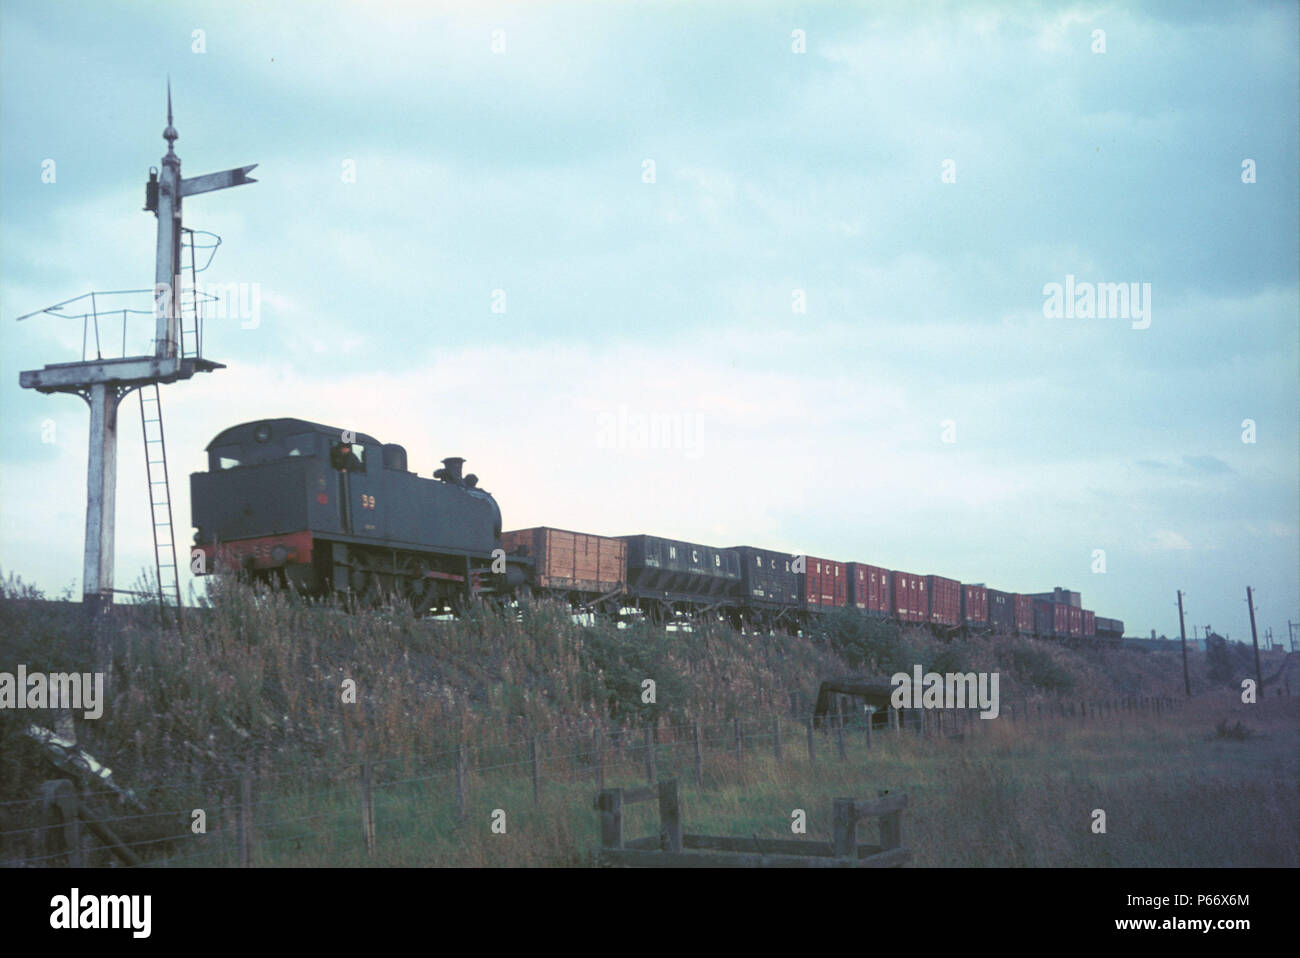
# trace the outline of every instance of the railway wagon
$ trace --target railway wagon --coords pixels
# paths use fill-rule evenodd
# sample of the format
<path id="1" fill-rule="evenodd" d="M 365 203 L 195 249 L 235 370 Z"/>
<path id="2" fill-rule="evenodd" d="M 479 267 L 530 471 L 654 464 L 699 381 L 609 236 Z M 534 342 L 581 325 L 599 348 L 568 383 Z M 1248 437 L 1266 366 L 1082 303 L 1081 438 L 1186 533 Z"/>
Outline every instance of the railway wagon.
<path id="1" fill-rule="evenodd" d="M 1095 628 L 1095 612 L 1086 609 L 1082 611 L 1082 636 L 1086 638 L 1091 637 L 1095 637 L 1096 633 Z"/>
<path id="2" fill-rule="evenodd" d="M 811 556 L 803 556 L 805 572 L 797 573 L 801 606 L 806 611 L 821 611 L 845 606 L 847 602 L 847 574 L 845 563 Z"/>
<path id="3" fill-rule="evenodd" d="M 863 563 L 847 563 L 846 570 L 848 583 L 847 592 L 847 604 L 874 616 L 888 616 L 891 611 L 889 571 L 883 568 Z"/>
<path id="4" fill-rule="evenodd" d="M 1122 638 L 1124 633 L 1124 624 L 1122 620 L 1098 616 L 1095 620 L 1096 637 L 1101 638 Z"/>
<path id="5" fill-rule="evenodd" d="M 925 577 L 898 570 L 893 570 L 890 575 L 891 595 L 891 612 L 902 623 L 923 623 L 927 621 L 929 612 Z"/>
<path id="6" fill-rule="evenodd" d="M 1013 594 L 1013 598 L 1015 613 L 1015 632 L 1028 635 L 1035 631 L 1035 608 L 1034 601 L 1030 596 L 1021 594 Z"/>
<path id="7" fill-rule="evenodd" d="M 492 553 L 500 545 L 501 515 L 493 496 L 477 487 L 477 477 L 462 475 L 463 458 L 447 458 L 431 480 L 408 470 L 405 448 L 373 437 L 295 418 L 250 421 L 221 431 L 207 446 L 208 471 L 190 475 L 194 544 L 204 557 L 203 573 L 229 565 L 262 577 L 275 578 L 305 593 L 348 592 L 372 599 L 395 591 L 422 607 L 505 586 L 507 576 L 491 574 Z"/>
<path id="8" fill-rule="evenodd" d="M 987 628 L 989 624 L 989 590 L 982 584 L 961 584 L 961 623 L 968 628 Z"/>
<path id="9" fill-rule="evenodd" d="M 1013 594 L 989 588 L 987 592 L 988 616 L 989 625 L 994 632 L 1012 634 L 1017 631 L 1015 613 L 1015 598 Z"/>
<path id="10" fill-rule="evenodd" d="M 620 537 L 626 544 L 627 581 L 629 594 L 637 598 L 653 598 L 676 602 L 720 601 L 739 597 L 741 582 L 740 558 L 736 551 L 644 534 Z"/>
<path id="11" fill-rule="evenodd" d="M 546 527 L 535 527 L 527 529 L 507 531 L 501 536 L 502 546 L 508 555 L 532 558 L 533 564 L 529 585 L 536 590 L 565 594 L 581 605 L 593 600 L 606 600 L 622 594 L 627 588 L 627 543 L 621 539 Z"/>
<path id="12" fill-rule="evenodd" d="M 799 604 L 799 586 L 791 565 L 793 558 L 790 554 L 747 546 L 737 546 L 730 549 L 739 555 L 741 569 L 743 602 L 750 608 L 767 609 L 797 608 Z"/>
<path id="13" fill-rule="evenodd" d="M 1083 634 L 1083 610 L 1079 607 L 1071 605 L 1067 609 L 1068 633 L 1070 637 L 1081 637 Z"/>
<path id="14" fill-rule="evenodd" d="M 1042 637 L 1054 637 L 1063 638 L 1069 636 L 1069 605 L 1045 600 L 1034 600 L 1034 633 Z"/>
<path id="15" fill-rule="evenodd" d="M 960 625 L 961 607 L 961 585 L 958 581 L 935 575 L 927 575 L 925 579 L 929 602 L 928 611 L 928 621 L 934 624 L 950 627 Z"/>

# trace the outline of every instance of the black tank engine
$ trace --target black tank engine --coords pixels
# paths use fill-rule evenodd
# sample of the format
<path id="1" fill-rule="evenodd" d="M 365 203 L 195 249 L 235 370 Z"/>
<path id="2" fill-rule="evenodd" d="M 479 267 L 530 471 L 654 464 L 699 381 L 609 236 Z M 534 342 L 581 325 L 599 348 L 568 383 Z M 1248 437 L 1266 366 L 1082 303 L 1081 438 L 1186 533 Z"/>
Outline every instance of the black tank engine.
<path id="1" fill-rule="evenodd" d="M 462 474 L 463 458 L 447 458 L 431 480 L 407 470 L 406 449 L 368 436 L 290 417 L 243 423 L 220 432 L 207 447 L 208 471 L 191 475 L 191 499 L 195 538 L 194 572 L 203 573 L 231 565 L 263 577 L 273 577 L 306 593 L 348 592 L 372 600 L 395 592 L 407 597 L 419 610 L 450 605 L 477 593 L 505 591 L 521 574 L 508 574 L 501 544 L 501 513 L 492 495 L 477 487 L 477 476 Z"/>

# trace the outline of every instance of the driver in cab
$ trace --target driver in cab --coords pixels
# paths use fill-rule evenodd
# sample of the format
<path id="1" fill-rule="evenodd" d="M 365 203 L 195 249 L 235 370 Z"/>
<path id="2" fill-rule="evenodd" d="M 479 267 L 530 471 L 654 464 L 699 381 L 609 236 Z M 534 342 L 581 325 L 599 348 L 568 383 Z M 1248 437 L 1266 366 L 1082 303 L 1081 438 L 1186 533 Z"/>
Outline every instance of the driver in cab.
<path id="1" fill-rule="evenodd" d="M 332 466 L 336 469 L 350 472 L 355 471 L 363 471 L 363 466 L 361 461 L 354 451 L 351 443 L 339 443 L 332 451 Z"/>

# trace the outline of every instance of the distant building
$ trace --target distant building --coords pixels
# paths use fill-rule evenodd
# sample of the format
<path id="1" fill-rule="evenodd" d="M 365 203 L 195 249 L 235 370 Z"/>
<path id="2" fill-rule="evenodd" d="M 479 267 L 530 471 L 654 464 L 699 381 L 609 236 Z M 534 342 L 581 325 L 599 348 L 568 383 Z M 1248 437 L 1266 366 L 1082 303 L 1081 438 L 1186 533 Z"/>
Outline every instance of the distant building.
<path id="1" fill-rule="evenodd" d="M 1155 630 L 1152 630 L 1151 638 L 1123 638 L 1124 647 L 1137 649 L 1145 651 L 1174 651 L 1181 652 L 1181 638 L 1169 638 L 1163 635 L 1156 637 Z M 1205 652 L 1205 640 L 1188 637 L 1187 646 L 1189 651 Z"/>
<path id="2" fill-rule="evenodd" d="M 1050 592 L 1029 595 L 1036 600 L 1052 602 L 1072 606 L 1076 608 L 1082 608 L 1081 601 L 1081 593 L 1065 589 L 1061 587 L 1056 587 Z"/>

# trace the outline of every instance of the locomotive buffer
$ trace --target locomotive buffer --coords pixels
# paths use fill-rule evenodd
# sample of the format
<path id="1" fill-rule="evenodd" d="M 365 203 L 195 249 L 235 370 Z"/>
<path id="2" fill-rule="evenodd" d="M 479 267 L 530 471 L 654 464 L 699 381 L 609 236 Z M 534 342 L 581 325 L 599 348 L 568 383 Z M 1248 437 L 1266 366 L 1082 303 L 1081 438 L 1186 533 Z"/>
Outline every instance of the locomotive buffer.
<path id="1" fill-rule="evenodd" d="M 182 295 L 182 233 L 182 199 L 188 196 L 257 181 L 247 176 L 253 165 L 187 179 L 181 177 L 181 161 L 173 149 L 178 135 L 173 125 L 171 94 L 168 82 L 167 126 L 162 134 L 168 145 L 159 171 L 152 171 L 146 189 L 146 209 L 157 216 L 156 268 L 152 312 L 156 320 L 154 354 L 103 358 L 94 292 L 20 317 L 19 321 L 43 313 L 68 318 L 60 309 L 80 299 L 91 298 L 92 313 L 82 314 L 83 324 L 94 317 L 96 358 L 79 362 L 48 364 L 43 369 L 20 372 L 20 386 L 42 392 L 76 394 L 88 403 L 90 414 L 83 603 L 92 614 L 113 601 L 114 532 L 118 411 L 120 400 L 132 390 L 139 389 L 160 600 L 164 600 L 164 570 L 170 570 L 169 592 L 173 590 L 179 616 L 180 596 L 158 387 L 225 367 L 201 356 L 199 293 L 195 287 L 188 307 Z M 182 318 L 192 309 L 193 344 L 186 344 Z M 124 350 L 126 313 L 139 310 L 122 310 Z M 153 417 L 146 413 L 146 402 L 153 404 Z M 150 290 L 128 290 L 121 293 L 144 293 Z M 188 244 L 193 258 L 193 236 Z M 145 394 L 152 387 L 152 399 Z"/>

